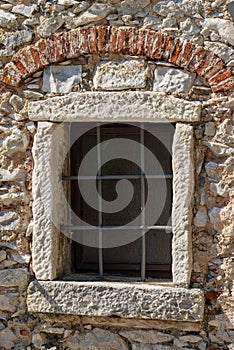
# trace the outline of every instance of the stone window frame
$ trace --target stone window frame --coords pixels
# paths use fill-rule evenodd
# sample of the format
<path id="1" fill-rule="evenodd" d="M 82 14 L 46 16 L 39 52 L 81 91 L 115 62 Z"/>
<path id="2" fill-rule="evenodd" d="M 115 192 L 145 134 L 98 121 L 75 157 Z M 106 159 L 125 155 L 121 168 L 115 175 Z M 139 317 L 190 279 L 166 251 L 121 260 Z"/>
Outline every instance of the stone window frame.
<path id="1" fill-rule="evenodd" d="M 31 283 L 28 290 L 28 309 L 32 312 L 61 313 L 91 316 L 118 316 L 132 319 L 137 318 L 160 320 L 202 322 L 204 310 L 204 299 L 202 291 L 198 289 L 189 289 L 192 266 L 192 247 L 191 228 L 194 186 L 193 133 L 192 123 L 200 121 L 201 104 L 197 102 L 192 102 L 155 92 L 103 92 L 71 93 L 64 96 L 59 96 L 40 101 L 30 102 L 28 111 L 30 119 L 38 122 L 38 127 L 33 146 L 34 167 L 33 176 L 33 196 L 34 200 L 33 209 L 34 225 L 32 254 L 33 258 L 33 269 L 35 273 L 36 280 Z M 82 282 L 62 281 L 61 277 L 68 272 L 70 268 L 67 257 L 70 249 L 70 240 L 59 232 L 50 219 L 48 212 L 58 217 L 64 223 L 68 218 L 61 201 L 62 195 L 58 190 L 63 166 L 64 152 L 66 152 L 69 132 L 68 126 L 70 122 L 86 122 L 142 122 L 146 123 L 169 122 L 176 123 L 173 145 L 173 202 L 172 215 L 173 235 L 172 252 L 173 262 L 172 267 L 173 283 L 165 286 L 154 283 Z M 60 122 L 59 132 L 54 132 Z"/>

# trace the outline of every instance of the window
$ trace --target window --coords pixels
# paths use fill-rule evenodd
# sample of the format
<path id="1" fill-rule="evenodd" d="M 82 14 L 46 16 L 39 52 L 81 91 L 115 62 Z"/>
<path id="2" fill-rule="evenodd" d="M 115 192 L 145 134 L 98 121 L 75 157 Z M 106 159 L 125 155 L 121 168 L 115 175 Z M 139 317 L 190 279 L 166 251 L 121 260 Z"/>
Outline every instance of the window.
<path id="1" fill-rule="evenodd" d="M 71 149 L 71 176 L 63 176 L 64 180 L 71 181 L 71 199 L 73 211 L 88 225 L 70 226 L 75 240 L 72 244 L 73 264 L 73 272 L 79 272 L 79 279 L 96 279 L 98 275 L 102 279 L 112 279 L 141 281 L 156 279 L 172 279 L 171 267 L 172 259 L 171 253 L 172 233 L 172 228 L 170 223 L 172 202 L 172 176 L 171 149 L 174 129 L 169 123 L 153 125 L 144 130 L 144 125 L 116 124 L 105 124 L 100 126 L 90 125 L 89 131 L 83 133 L 79 131 L 83 128 L 81 123 L 71 123 L 71 139 L 76 139 L 76 134 L 83 134 L 73 145 Z M 118 212 L 112 213 L 102 212 L 102 203 L 95 196 L 95 192 L 91 189 L 93 180 L 95 181 L 98 192 L 106 201 L 113 201 L 116 197 L 116 186 L 119 181 L 124 179 L 130 181 L 133 187 L 133 197 L 129 204 Z M 112 159 L 101 166 L 101 161 L 104 156 L 103 152 L 110 152 L 110 140 L 123 140 L 136 141 L 132 146 L 134 157 L 138 159 L 138 164 L 123 158 Z M 97 167 L 97 175 L 92 176 L 88 174 L 89 169 L 85 168 L 84 173 L 78 176 L 80 164 L 90 150 L 96 148 L 95 152 Z M 148 196 L 154 197 L 152 211 L 160 214 L 156 222 L 152 222 L 147 213 L 142 212 Z M 98 210 L 94 209 L 85 201 L 80 192 L 78 179 L 83 182 L 85 191 L 92 191 L 91 195 L 97 204 Z M 84 236 L 89 234 L 93 235 L 93 242 L 97 242 L 99 247 L 92 247 L 80 243 L 84 241 Z M 121 240 L 121 235 L 131 235 L 135 234 L 130 243 L 122 245 Z M 157 162 L 152 163 L 149 158 L 149 150 L 163 168 L 157 173 Z M 162 140 L 162 133 L 169 146 L 169 151 L 155 135 L 160 135 Z M 115 234 L 116 247 L 110 247 L 110 238 Z M 153 188 L 153 193 L 148 193 L 148 180 Z M 151 174 L 145 174 L 143 167 L 149 170 Z M 163 188 L 167 191 L 165 196 L 161 196 Z M 136 218 L 135 225 L 128 226 Z M 101 142 L 106 143 L 102 149 Z M 131 147 L 131 141 L 127 145 Z"/>
<path id="2" fill-rule="evenodd" d="M 34 169 L 33 174 L 33 214 L 34 220 L 33 243 L 33 268 L 36 278 L 29 286 L 27 303 L 29 312 L 38 312 L 94 316 L 117 316 L 132 319 L 138 319 L 202 322 L 204 310 L 204 297 L 201 290 L 189 288 L 192 263 L 192 250 L 191 227 L 194 188 L 193 131 L 192 123 L 200 120 L 201 107 L 199 102 L 192 102 L 151 92 L 122 92 L 71 93 L 66 96 L 59 96 L 29 103 L 29 119 L 39 122 L 33 146 Z M 69 187 L 69 181 L 62 181 L 62 174 L 64 170 L 64 160 L 70 147 L 70 123 L 93 122 L 131 123 L 135 122 L 158 125 L 168 121 L 176 124 L 172 148 L 173 183 L 172 220 L 173 233 L 172 242 L 172 282 L 167 284 L 149 283 L 139 283 L 108 281 L 82 281 L 69 278 L 67 282 L 63 277 L 71 273 L 71 240 L 69 235 L 61 234 L 61 224 L 66 225 L 71 222 L 63 187 Z M 151 190 L 146 193 L 145 199 L 151 194 Z M 108 198 L 110 194 L 107 190 L 104 194 Z M 110 137 L 104 132 L 103 137 Z M 140 176 L 142 182 L 144 178 Z"/>

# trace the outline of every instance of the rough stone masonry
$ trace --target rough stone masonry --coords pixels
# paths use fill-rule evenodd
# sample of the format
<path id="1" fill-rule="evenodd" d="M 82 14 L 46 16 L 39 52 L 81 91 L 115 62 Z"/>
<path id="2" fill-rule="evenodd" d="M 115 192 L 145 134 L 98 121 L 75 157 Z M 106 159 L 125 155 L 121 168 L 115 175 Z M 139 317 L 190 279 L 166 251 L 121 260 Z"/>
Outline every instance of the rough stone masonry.
<path id="1" fill-rule="evenodd" d="M 0 349 L 7 350 L 59 349 L 106 350 L 167 350 L 171 349 L 234 350 L 234 227 L 233 223 L 234 199 L 234 25 L 227 8 L 228 0 L 94 0 L 1 0 L 0 5 L 0 135 L 1 139 L 0 198 Z M 147 315 L 146 319 L 140 311 L 137 318 L 126 317 L 125 311 L 129 312 L 128 295 L 118 293 L 120 300 L 102 283 L 98 291 L 114 302 L 106 316 L 98 315 L 99 304 L 97 298 L 81 313 L 83 301 L 79 293 L 79 305 L 67 295 L 66 303 L 61 302 L 61 293 L 67 293 L 62 287 L 67 284 L 74 295 L 77 291 L 75 281 L 59 283 L 57 289 L 51 289 L 52 282 L 40 282 L 35 279 L 34 268 L 31 258 L 34 228 L 34 220 L 32 212 L 34 190 L 32 186 L 33 163 L 32 148 L 38 129 L 38 122 L 49 121 L 45 113 L 53 110 L 57 104 L 62 112 L 57 114 L 49 113 L 51 122 L 58 123 L 61 115 L 68 112 L 75 95 L 80 97 L 72 105 L 75 119 L 78 102 L 82 101 L 83 117 L 88 116 L 88 112 L 97 113 L 97 106 L 105 101 L 109 105 L 109 93 L 129 93 L 131 97 L 119 110 L 124 113 L 134 103 L 141 107 L 138 96 L 143 92 L 148 98 L 148 109 L 138 118 L 153 118 L 151 105 L 159 115 L 181 111 L 185 119 L 182 123 L 193 126 L 194 132 L 193 160 L 195 185 L 191 221 L 188 225 L 191 230 L 191 277 L 188 290 L 179 295 L 176 287 L 166 288 L 165 295 L 172 289 L 175 296 L 171 305 L 166 296 L 164 301 L 166 306 L 157 318 L 149 316 L 159 313 L 160 308 L 154 295 L 158 287 L 149 295 L 150 305 L 137 304 Z M 34 117 L 29 120 L 28 107 L 31 102 L 38 102 Z M 40 256 L 40 265 L 52 264 L 51 259 Z M 134 300 L 135 287 L 130 286 L 128 292 Z M 75 311 L 72 315 L 67 313 L 66 304 Z M 136 287 L 136 300 L 140 300 L 142 295 Z M 163 109 L 163 102 L 168 101 L 168 108 Z M 191 300 L 194 290 L 198 298 Z M 30 311 L 30 303 L 34 304 L 34 311 Z M 187 320 L 180 315 L 192 315 Z M 62 243 L 58 239 L 58 246 L 63 249 Z M 99 286 L 90 284 L 94 291 Z M 201 118 L 196 117 L 200 107 Z M 206 311 L 201 314 L 202 304 Z M 154 94 L 158 95 L 156 99 L 150 98 Z M 180 313 L 173 314 L 179 307 Z"/>

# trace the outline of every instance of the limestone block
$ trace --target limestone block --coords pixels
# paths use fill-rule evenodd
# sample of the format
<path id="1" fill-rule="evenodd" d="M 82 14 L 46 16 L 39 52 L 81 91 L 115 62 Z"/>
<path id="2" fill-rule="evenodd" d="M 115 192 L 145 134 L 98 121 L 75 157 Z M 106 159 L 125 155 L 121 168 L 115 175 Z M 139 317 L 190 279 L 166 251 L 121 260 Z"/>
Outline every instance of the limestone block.
<path id="1" fill-rule="evenodd" d="M 1 262 L 6 259 L 7 255 L 6 251 L 2 250 L 0 250 L 0 262 Z"/>
<path id="2" fill-rule="evenodd" d="M 18 181 L 24 181 L 26 177 L 26 174 L 24 170 L 16 168 L 12 171 L 10 171 L 7 169 L 0 169 L 0 180 L 5 182 Z"/>
<path id="3" fill-rule="evenodd" d="M 99 316 L 116 316 L 126 318 L 136 318 L 166 320 L 177 321 L 185 321 L 200 322 L 203 318 L 204 304 L 204 300 L 202 291 L 194 289 L 175 288 L 142 284 L 137 285 L 125 283 L 92 282 L 38 281 L 34 281 L 29 285 L 27 303 L 29 311 L 34 312 L 56 313 L 61 314 L 66 313 L 76 315 Z"/>
<path id="4" fill-rule="evenodd" d="M 14 95 L 14 94 L 10 97 L 9 102 L 18 114 L 23 108 L 24 106 L 24 101 L 20 96 L 16 95 Z"/>
<path id="5" fill-rule="evenodd" d="M 205 227 L 207 223 L 208 218 L 207 213 L 207 211 L 205 207 L 201 207 L 197 212 L 195 218 L 194 217 L 194 222 L 195 226 L 200 227 Z"/>
<path id="6" fill-rule="evenodd" d="M 21 129 L 14 128 L 12 131 L 12 133 L 4 139 L 2 144 L 4 151 L 8 156 L 12 156 L 16 153 L 20 152 L 24 153 L 28 146 L 29 142 L 29 141 L 25 133 L 20 130 Z"/>
<path id="7" fill-rule="evenodd" d="M 234 50 L 229 46 L 223 43 L 218 42 L 206 41 L 204 43 L 206 49 L 210 50 L 212 52 L 218 56 L 226 63 L 234 59 Z"/>
<path id="8" fill-rule="evenodd" d="M 27 288 L 26 287 L 28 283 L 28 276 L 29 276 L 28 272 L 26 268 L 17 268 L 15 269 L 10 269 L 0 270 L 0 285 L 3 287 L 18 287 L 21 289 Z"/>
<path id="9" fill-rule="evenodd" d="M 124 340 L 118 335 L 107 330 L 96 328 L 89 332 L 81 333 L 77 332 L 73 335 L 66 339 L 67 340 L 63 343 L 65 347 L 67 347 L 72 350 L 94 350 L 92 349 L 103 350 L 109 349 L 114 350 L 128 350 L 128 347 Z"/>
<path id="10" fill-rule="evenodd" d="M 219 157 L 228 156 L 232 154 L 234 154 L 234 147 L 230 147 L 223 143 L 208 141 L 204 141 L 204 143 L 211 151 L 214 155 Z"/>
<path id="11" fill-rule="evenodd" d="M 144 8 L 150 4 L 150 0 L 125 0 L 121 2 L 121 9 L 123 14 L 128 14 L 133 15 L 140 11 Z"/>
<path id="12" fill-rule="evenodd" d="M 150 331 L 144 330 L 131 330 L 129 331 L 125 330 L 119 332 L 120 335 L 125 338 L 132 343 L 134 342 L 138 343 L 147 344 L 161 344 L 169 342 L 170 342 L 175 338 L 171 335 L 167 334 L 153 330 L 148 330 Z"/>
<path id="13" fill-rule="evenodd" d="M 193 126 L 177 123 L 174 137 L 172 150 L 173 154 L 172 158 L 173 172 L 173 200 L 172 215 L 173 237 L 172 251 L 173 261 L 173 279 L 174 283 L 189 285 L 192 266 L 192 243 L 191 232 L 193 199 L 194 187 L 194 167 L 193 152 L 194 148 L 193 143 Z"/>
<path id="14" fill-rule="evenodd" d="M 169 1 L 161 1 L 157 3 L 153 6 L 153 10 L 158 14 L 165 17 L 172 13 L 178 19 L 185 17 L 192 17 L 192 15 L 197 14 L 202 12 L 203 8 L 203 4 L 202 0 L 180 0 L 177 2 L 171 1 L 167 0 Z"/>
<path id="15" fill-rule="evenodd" d="M 220 179 L 222 175 L 223 167 L 222 165 L 215 163 L 217 162 L 210 161 L 205 165 L 205 169 L 208 176 L 212 178 L 219 179 Z"/>
<path id="16" fill-rule="evenodd" d="M 120 61 L 102 62 L 96 65 L 94 76 L 94 86 L 96 89 L 109 90 L 121 90 L 133 88 L 146 88 L 146 67 L 144 61 L 130 60 L 125 61 Z"/>
<path id="17" fill-rule="evenodd" d="M 167 66 L 158 66 L 155 70 L 154 77 L 154 83 L 153 90 L 156 91 L 160 92 L 181 93 L 188 93 L 190 90 L 195 80 L 196 76 L 196 74 L 187 72 L 183 70 Z"/>
<path id="18" fill-rule="evenodd" d="M 22 15 L 26 17 L 31 17 L 31 16 L 37 8 L 37 5 L 33 4 L 27 4 L 29 5 L 22 4 L 18 4 L 20 5 L 17 5 L 12 8 L 12 12 L 18 14 Z"/>
<path id="19" fill-rule="evenodd" d="M 7 11 L 1 10 L 0 11 L 0 27 L 10 29 L 16 24 L 16 21 L 17 19 L 15 15 Z"/>
<path id="20" fill-rule="evenodd" d="M 16 231 L 19 225 L 19 217 L 17 213 L 13 211 L 2 210 L 0 213 L 0 228 L 2 232 L 7 231 Z"/>
<path id="21" fill-rule="evenodd" d="M 62 17 L 58 16 L 57 17 L 53 17 L 46 19 L 42 22 L 40 26 L 38 26 L 37 30 L 41 37 L 46 38 L 57 31 L 64 23 L 64 19 Z"/>
<path id="22" fill-rule="evenodd" d="M 33 31 L 31 30 L 19 30 L 21 31 L 16 31 L 12 34 L 5 35 L 4 39 L 2 40 L 1 41 L 1 47 L 3 47 L 0 51 L 0 55 L 4 56 L 8 56 L 13 54 L 14 53 L 16 48 L 26 43 L 28 43 L 32 41 L 33 35 Z"/>
<path id="23" fill-rule="evenodd" d="M 94 3 L 93 5 L 89 7 L 89 8 L 76 18 L 72 18 L 68 21 L 67 26 L 69 28 L 74 28 L 79 26 L 86 25 L 93 22 L 96 22 L 103 19 L 109 15 L 109 14 L 115 10 L 111 4 L 105 3 Z"/>
<path id="24" fill-rule="evenodd" d="M 218 35 L 222 38 L 224 42 L 228 42 L 230 45 L 234 46 L 234 24 L 229 20 L 227 20 L 219 18 L 206 18 L 202 23 L 204 30 L 213 31 L 213 30 L 217 32 Z"/>
<path id="25" fill-rule="evenodd" d="M 38 120 L 62 121 L 66 121 L 70 122 L 75 121 L 108 121 L 112 122 L 125 121 L 133 122 L 144 121 L 148 122 L 167 121 L 171 122 L 180 121 L 200 121 L 201 105 L 199 102 L 190 102 L 185 100 L 172 97 L 161 93 L 147 92 L 138 92 L 130 91 L 128 92 L 101 92 L 71 93 L 66 96 L 61 96 L 50 98 L 46 100 L 33 102 L 29 103 L 28 113 L 31 120 L 40 121 Z"/>
<path id="26" fill-rule="evenodd" d="M 19 294 L 17 293 L 7 293 L 9 294 L 0 295 L 0 310 L 14 313 L 17 309 L 17 306 L 19 302 Z"/>
<path id="27" fill-rule="evenodd" d="M 9 328 L 5 328 L 0 330 L 0 341 L 1 347 L 5 348 L 3 349 L 7 349 L 11 350 L 14 346 L 15 343 L 17 339 L 15 335 Z"/>
<path id="28" fill-rule="evenodd" d="M 43 83 L 42 90 L 46 92 L 54 92 L 67 93 L 71 92 L 71 91 L 73 87 L 81 82 L 81 78 L 82 68 L 80 65 L 71 65 L 69 66 L 51 66 L 47 68 L 44 72 L 43 77 Z"/>
<path id="29" fill-rule="evenodd" d="M 225 207 L 212 207 L 208 212 L 209 217 L 211 222 L 213 225 L 215 230 L 219 231 L 220 230 L 222 226 L 221 221 L 221 217 L 222 213 L 225 209 Z"/>
<path id="30" fill-rule="evenodd" d="M 171 350 L 172 348 L 171 346 L 163 345 L 153 345 L 137 344 L 132 344 L 132 348 L 130 349 L 135 350 Z"/>

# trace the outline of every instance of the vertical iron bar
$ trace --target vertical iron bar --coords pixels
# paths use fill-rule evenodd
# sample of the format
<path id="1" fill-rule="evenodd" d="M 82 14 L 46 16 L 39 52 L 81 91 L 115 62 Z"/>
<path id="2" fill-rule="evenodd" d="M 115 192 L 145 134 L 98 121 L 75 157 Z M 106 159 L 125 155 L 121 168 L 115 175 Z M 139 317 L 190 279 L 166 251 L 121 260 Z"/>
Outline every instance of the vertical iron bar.
<path id="1" fill-rule="evenodd" d="M 102 247 L 103 243 L 102 230 L 101 225 L 102 227 L 102 183 L 100 178 L 97 179 L 98 183 L 98 191 L 99 195 L 98 200 L 98 257 L 99 271 L 99 275 L 102 280 L 103 277 L 103 251 Z M 98 176 L 102 175 L 101 174 L 101 138 L 100 125 L 98 124 L 96 129 L 97 131 L 97 156 Z"/>
<path id="2" fill-rule="evenodd" d="M 141 124 L 140 133 L 140 158 L 141 178 L 141 187 L 140 185 L 141 191 L 141 226 L 144 227 L 145 225 L 145 213 L 143 212 L 145 204 L 145 186 L 143 173 L 145 168 L 145 163 L 144 142 L 144 124 Z M 142 244 L 142 248 L 141 269 L 141 277 L 142 281 L 145 281 L 146 271 L 146 248 L 145 235 L 145 231 L 143 228 L 141 240 Z"/>

